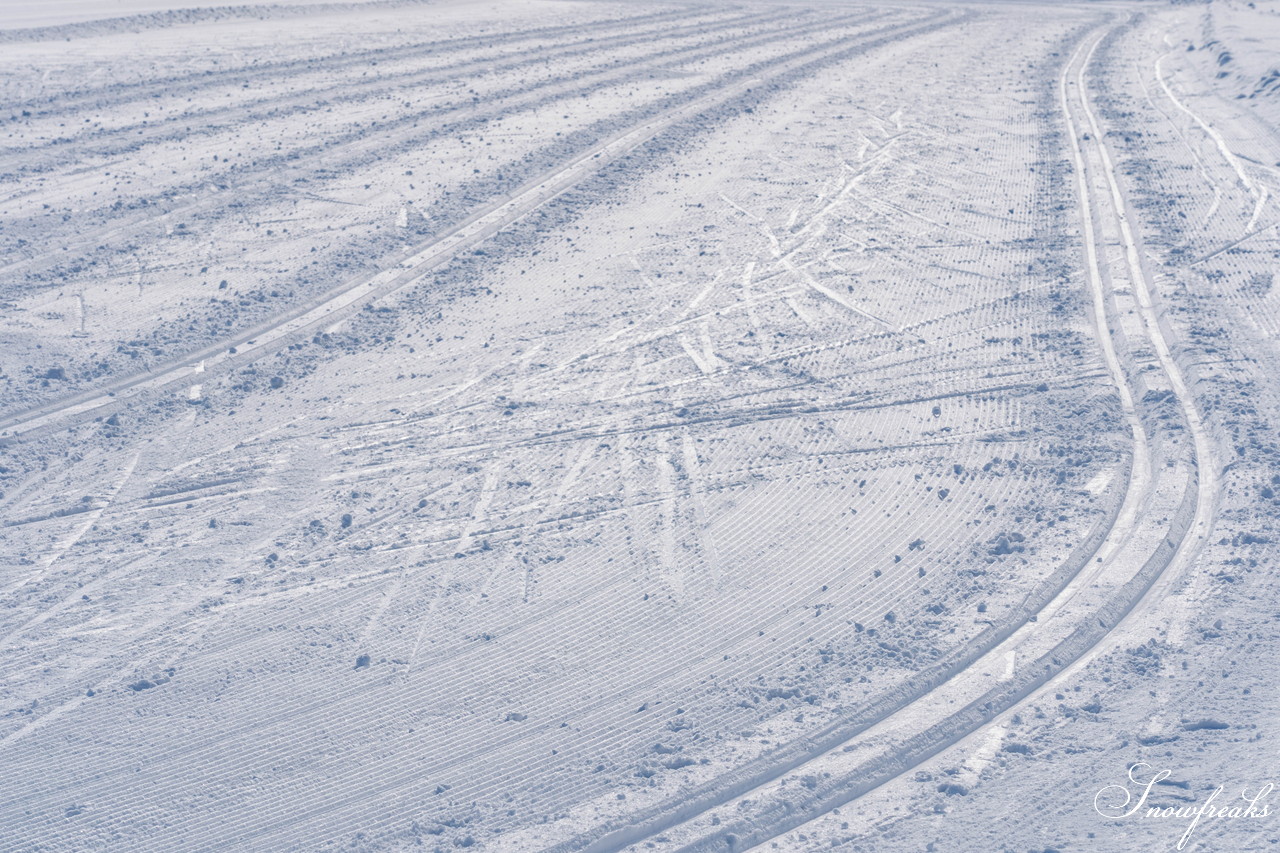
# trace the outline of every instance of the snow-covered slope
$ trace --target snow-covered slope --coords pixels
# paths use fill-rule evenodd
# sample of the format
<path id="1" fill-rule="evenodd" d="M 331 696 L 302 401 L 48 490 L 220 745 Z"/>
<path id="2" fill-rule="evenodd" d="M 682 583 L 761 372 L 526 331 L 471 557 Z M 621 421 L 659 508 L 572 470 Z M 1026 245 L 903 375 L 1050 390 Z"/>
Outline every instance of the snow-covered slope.
<path id="1" fill-rule="evenodd" d="M 1268 559 L 1274 549 L 1276 169 L 1272 5 L 704 5 L 504 0 L 492 3 L 384 3 L 221 9 L 67 7 L 11 7 L 0 40 L 0 613 L 0 848 L 26 850 L 812 850 L 1141 849 L 1176 843 L 1182 827 L 1098 814 L 1093 796 L 1139 761 L 1174 769 L 1178 797 L 1268 782 L 1255 765 L 1276 685 Z M 1225 818 L 1195 836 L 1205 849 L 1247 849 L 1261 824 Z M 1038 819 L 1015 827 L 992 819 L 1024 807 Z"/>

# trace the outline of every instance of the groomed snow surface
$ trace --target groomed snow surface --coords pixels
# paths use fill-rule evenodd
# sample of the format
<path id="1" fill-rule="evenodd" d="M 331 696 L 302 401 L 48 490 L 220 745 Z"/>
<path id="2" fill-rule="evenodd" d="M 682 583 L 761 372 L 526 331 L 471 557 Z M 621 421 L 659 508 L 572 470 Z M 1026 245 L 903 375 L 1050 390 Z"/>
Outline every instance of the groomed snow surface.
<path id="1" fill-rule="evenodd" d="M 894 851 L 1173 849 L 1190 820 L 1107 816 L 1094 797 L 1140 762 L 1171 772 L 1149 805 L 1180 808 L 1271 783 L 1277 683 L 1280 306 L 1273 284 L 1280 253 L 1280 3 L 671 4 L 552 0 L 308 3 L 0 3 L 0 850 L 31 851 Z M 1271 817 L 1203 820 L 1182 850 L 1264 850 L 1280 838 L 1275 795 Z"/>

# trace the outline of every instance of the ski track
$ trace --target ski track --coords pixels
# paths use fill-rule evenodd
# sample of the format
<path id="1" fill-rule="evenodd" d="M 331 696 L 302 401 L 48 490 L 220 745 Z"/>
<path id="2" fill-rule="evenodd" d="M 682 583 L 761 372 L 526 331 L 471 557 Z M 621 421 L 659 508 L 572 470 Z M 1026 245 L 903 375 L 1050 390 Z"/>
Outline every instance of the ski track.
<path id="1" fill-rule="evenodd" d="M 983 712 L 974 722 L 948 726 L 945 712 L 931 728 L 910 741 L 906 761 L 891 751 L 848 774 L 851 793 L 831 793 L 816 808 L 792 803 L 779 810 L 783 817 L 757 818 L 747 825 L 735 820 L 695 841 L 678 844 L 680 853 L 723 849 L 729 835 L 736 839 L 728 849 L 763 849 L 768 842 L 835 808 L 842 807 L 910 771 L 938 753 L 965 740 L 978 727 L 1055 689 L 1115 643 L 1117 630 L 1156 610 L 1205 542 L 1211 529 L 1219 481 L 1210 441 L 1191 392 L 1162 329 L 1111 157 L 1086 94 L 1085 72 L 1105 33 L 1094 38 L 1087 52 L 1081 43 L 1065 66 L 1060 81 L 1061 108 L 1068 127 L 1077 179 L 1087 269 L 1098 339 L 1128 422 L 1137 472 L 1130 479 L 1121 508 L 1099 549 L 1036 615 L 1041 621 L 1053 617 L 1109 569 L 1117 552 L 1131 542 L 1144 494 L 1152 487 L 1144 426 L 1139 419 L 1126 375 L 1113 345 L 1093 223 L 1100 202 L 1090 190 L 1080 138 L 1090 138 L 1109 192 L 1111 220 L 1122 241 L 1124 263 L 1137 290 L 1144 329 L 1175 392 L 1194 443 L 1195 514 L 1168 564 L 1124 608 L 1121 618 L 1064 662 L 1056 648 L 1040 660 L 1054 660 L 1052 675 L 1029 691 L 1019 690 L 1003 701 L 978 697 L 965 710 L 981 705 Z M 854 749 L 861 741 L 853 738 L 760 774 L 755 785 L 730 787 L 731 796 L 712 796 L 644 825 L 633 825 L 572 849 L 601 853 L 629 850 L 643 839 L 674 830 L 735 801 L 745 806 L 753 799 L 779 797 L 776 785 L 819 764 L 826 756 Z M 1001 672 L 1000 681 L 1012 681 L 1028 624 L 933 690 L 938 692 L 978 671 Z M 909 721 L 932 696 L 928 692 L 906 705 L 894 706 L 858 735 L 869 743 L 895 729 L 898 715 Z M 1073 85 L 1089 134 L 1084 133 L 1068 102 L 1068 75 L 1079 60 Z M 975 751 L 973 761 L 980 767 L 989 761 L 990 743 Z M 1006 688 L 995 688 L 993 696 L 1010 696 Z M 996 726 L 991 737 L 1003 738 L 1003 729 Z M 981 677 L 972 679 L 977 686 L 986 683 Z M 907 722 L 907 731 L 921 724 Z"/>
<path id="2" fill-rule="evenodd" d="M 50 850 L 77 838 L 78 803 L 107 804 L 83 838 L 133 835 L 140 851 L 207 845 L 264 850 L 334 845 L 356 821 L 369 844 L 386 843 L 409 812 L 441 819 L 437 834 L 461 847 L 468 822 L 445 822 L 499 791 L 529 791 L 532 804 L 563 781 L 565 810 L 538 825 L 495 820 L 493 850 L 557 853 L 760 851 L 946 754 L 963 786 L 982 785 L 1014 728 L 1010 717 L 1065 686 L 1142 628 L 1182 645 L 1191 609 L 1209 595 L 1200 556 L 1227 490 L 1208 419 L 1164 301 L 1176 281 L 1146 246 L 1088 84 L 1102 44 L 1125 28 L 1117 12 L 1078 11 L 1052 90 L 1070 164 L 1079 254 L 1069 275 L 1010 284 L 985 227 L 1022 228 L 1028 215 L 965 200 L 935 215 L 929 202 L 996 176 L 941 174 L 927 157 L 954 141 L 901 91 L 843 109 L 859 114 L 846 148 L 821 169 L 791 170 L 729 195 L 707 178 L 706 205 L 740 241 L 693 277 L 679 279 L 655 261 L 678 250 L 679 207 L 655 212 L 655 237 L 610 246 L 626 272 L 628 309 L 604 319 L 567 314 L 564 330 L 453 346 L 414 359 L 387 345 L 392 371 L 431 370 L 415 385 L 392 385 L 350 352 L 352 395 L 293 417 L 267 402 L 248 438 L 224 444 L 199 407 L 225 393 L 232 374 L 325 330 L 336 336 L 358 311 L 421 291 L 445 265 L 513 230 L 635 153 L 665 148 L 673 129 L 712 140 L 717 110 L 789 98 L 789 82 L 869 52 L 905 50 L 984 19 L 971 11 L 849 12 L 825 21 L 804 13 L 694 7 L 521 32 L 387 47 L 201 73 L 109 89 L 91 74 L 62 99 L 27 98 L 39 118 L 70 115 L 110 93 L 105 109 L 157 98 L 166 86 L 191 97 L 298 69 L 315 74 L 377 61 L 409 63 L 332 99 L 355 103 L 459 75 L 519 74 L 546 59 L 584 59 L 636 47 L 634 67 L 590 62 L 581 75 L 531 76 L 479 105 L 431 102 L 382 139 L 352 138 L 240 176 L 228 188 L 246 194 L 321 164 L 351 164 L 459 121 L 533 110 L 615 85 L 710 63 L 704 84 L 673 83 L 660 109 L 623 125 L 428 239 L 404 247 L 393 261 L 176 359 L 1 419 L 0 448 L 24 453 L 76 442 L 108 414 L 175 404 L 164 441 L 111 447 L 109 487 L 86 510 L 41 499 L 64 485 L 53 472 L 28 477 L 0 498 L 14 542 L 50 544 L 34 568 L 11 576 L 1 649 L 12 656 L 7 700 L 26 699 L 46 665 L 58 684 L 0 732 L 0 744 L 30 773 L 33 736 L 58 738 L 95 693 L 130 690 L 129 681 L 176 666 L 213 680 L 224 663 L 288 647 L 270 634 L 306 624 L 312 649 L 331 625 L 346 669 L 370 680 L 310 684 L 253 716 L 219 718 L 207 737 L 184 727 L 132 759 L 34 780 L 3 809 L 15 821 L 0 842 L 49 829 Z M 990 534 L 959 530 L 1038 483 L 1039 399 L 1047 391 L 1114 406 L 1118 451 L 1079 488 L 1099 500 L 1055 544 L 1061 567 L 1026 582 L 1026 599 L 949 646 L 941 644 L 851 700 L 778 710 L 713 761 L 670 763 L 651 789 L 573 781 L 554 769 L 634 753 L 645 768 L 685 750 L 671 691 L 742 696 L 768 688 L 757 667 L 831 634 L 817 617 L 892 621 L 954 565 L 928 559 Z M 304 88 L 72 140 L 56 155 L 69 167 L 136 132 L 147 145 L 199 118 L 208 133 L 319 103 L 321 89 Z M 1051 339 L 1058 319 L 1021 327 L 1009 319 L 1066 282 L 1082 294 L 1095 353 L 1029 359 L 1011 327 Z M 181 772 L 201 767 L 211 799 L 258 785 L 237 768 L 245 747 L 260 766 L 342 769 L 343 781 L 290 801 L 278 785 L 231 824 Z M 1207 135 L 1253 203 L 1242 236 L 1188 264 L 1202 264 L 1277 227 L 1260 222 L 1271 196 L 1214 126 L 1175 94 L 1166 54 L 1142 60 L 1169 101 Z M 159 538 L 190 509 L 212 530 L 265 506 L 272 517 L 241 519 L 223 559 L 200 563 L 201 541 Z M 172 234 L 177 217 L 224 204 L 220 192 L 76 238 L 86 247 L 158 227 Z M 1232 195 L 1136 70 L 1147 105 L 1167 119 L 1213 198 L 1204 228 Z M 825 540 L 826 516 L 778 503 L 811 497 L 848 503 L 870 532 Z M 805 565 L 773 585 L 759 567 L 794 558 L 768 539 L 785 506 Z M 77 622 L 82 600 L 123 593 L 136 623 Z M 928 269 L 918 300 L 947 307 L 920 320 L 882 284 Z M 89 532 L 155 519 L 147 544 L 108 552 Z M 177 807 L 118 801 L 146 761 L 145 785 L 172 791 Z M 312 507 L 349 492 L 349 517 L 327 531 Z M 907 252 L 854 226 L 891 219 Z M 165 270 L 134 258 L 137 288 L 163 286 Z M 1176 416 L 1159 420 L 1143 389 L 1168 390 Z M 942 477 L 971 478 L 988 457 L 993 478 L 965 491 Z M 552 264 L 571 282 L 582 263 L 566 249 Z M 13 261 L 0 275 L 36 268 L 58 250 Z M 649 643 L 648 657 L 610 654 L 614 643 Z M 571 665 L 594 677 L 580 687 L 553 676 Z M 897 551 L 887 577 L 860 560 Z M 243 691 L 269 684 L 276 661 L 269 658 Z M 744 607 L 739 619 L 708 613 L 706 601 Z M 396 765 L 368 758 L 368 749 L 404 751 Z M 73 323 L 93 325 L 82 290 Z M 768 181 L 793 182 L 791 195 L 769 196 Z M 396 202 L 396 228 L 408 228 L 411 207 Z M 621 611 L 634 637 L 608 633 Z M 829 588 L 821 567 L 850 566 Z M 760 443 L 736 455 L 727 436 Z M 618 611 L 641 594 L 652 610 Z M 953 244 L 965 252 L 908 257 Z M 475 727 L 432 725 L 449 714 Z M 529 649 L 527 672 L 506 664 Z M 437 111 L 435 128 L 408 127 Z"/>
<path id="3" fill-rule="evenodd" d="M 159 391 L 180 380 L 195 361 L 223 371 L 247 363 L 279 349 L 318 326 L 333 322 L 334 317 L 348 315 L 362 306 L 411 285 L 461 251 L 484 241 L 503 228 L 552 200 L 602 165 L 645 143 L 671 125 L 750 88 L 753 78 L 744 81 L 731 79 L 722 83 L 722 90 L 673 108 L 637 128 L 626 128 L 554 172 L 530 182 L 510 200 L 489 206 L 403 259 L 396 266 L 350 284 L 320 301 L 303 305 L 274 320 L 185 356 L 179 365 L 154 370 L 143 376 L 112 383 L 107 393 L 54 404 L 0 421 L 0 438 L 27 435 L 70 416 L 80 420 L 119 402 L 122 392 Z M 773 73 L 781 74 L 825 54 L 846 52 L 858 46 L 839 42 L 807 48 L 772 64 L 781 67 Z M 909 32 L 918 21 L 887 27 Z"/>

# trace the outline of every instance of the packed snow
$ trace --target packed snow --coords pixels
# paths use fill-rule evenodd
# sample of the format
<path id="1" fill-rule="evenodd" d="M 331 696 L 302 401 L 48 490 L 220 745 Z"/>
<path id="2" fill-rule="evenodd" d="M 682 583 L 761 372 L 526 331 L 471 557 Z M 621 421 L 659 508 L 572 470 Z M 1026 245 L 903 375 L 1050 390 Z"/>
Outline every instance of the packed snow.
<path id="1" fill-rule="evenodd" d="M 1262 849 L 1279 837 L 1270 739 L 1277 703 L 1280 367 L 1280 2 L 649 3 L 596 0 L 310 0 L 250 6 L 163 0 L 10 2 L 0 3 L 0 809 L 0 849 L 171 851 L 878 851 Z"/>

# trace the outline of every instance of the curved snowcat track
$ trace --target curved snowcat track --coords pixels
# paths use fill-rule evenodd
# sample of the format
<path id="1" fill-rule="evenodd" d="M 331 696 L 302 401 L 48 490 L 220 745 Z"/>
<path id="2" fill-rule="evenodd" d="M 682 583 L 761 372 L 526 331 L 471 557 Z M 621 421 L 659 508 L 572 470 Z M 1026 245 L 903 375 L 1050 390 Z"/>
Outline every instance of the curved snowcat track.
<path id="1" fill-rule="evenodd" d="M 1039 693 L 1050 690 L 1102 652 L 1118 627 L 1154 610 L 1184 574 L 1211 531 L 1220 478 L 1209 437 L 1155 301 L 1110 154 L 1085 90 L 1085 72 L 1098 45 L 1115 29 L 1110 26 L 1085 38 L 1068 60 L 1059 80 L 1060 102 L 1076 174 L 1085 261 L 1098 342 L 1125 414 L 1134 447 L 1123 504 L 1115 505 L 1098 530 L 1004 624 L 835 726 L 740 772 L 631 819 L 548 848 L 546 853 L 619 853 L 663 833 L 664 849 L 690 853 L 741 851 L 761 845 L 861 797 L 921 765 Z M 1124 338 L 1113 340 L 1112 309 L 1099 263 L 1099 228 L 1123 246 L 1125 270 L 1134 286 L 1145 335 L 1175 396 L 1192 440 L 1192 459 L 1181 500 L 1157 546 L 1135 555 L 1140 508 L 1156 487 L 1142 413 L 1134 401 L 1123 359 Z M 1091 587 L 1108 587 L 1112 590 L 1101 604 L 1081 605 Z M 1002 680 L 991 675 L 1013 660 L 1026 660 Z M 1055 629 L 1053 619 L 1063 609 L 1071 616 Z M 806 770 L 807 784 L 784 785 Z M 1090 178 L 1105 181 L 1107 193 L 1099 193 Z"/>
<path id="2" fill-rule="evenodd" d="M 752 88 L 912 36 L 921 35 L 963 20 L 969 12 L 934 12 L 914 20 L 871 29 L 852 38 L 846 36 L 741 69 L 711 85 L 712 91 L 666 110 L 640 124 L 620 130 L 567 163 L 524 184 L 509 197 L 487 205 L 447 231 L 411 249 L 394 267 L 357 279 L 255 327 L 184 356 L 179 360 L 58 402 L 0 419 L 0 443 L 31 438 L 114 410 L 125 401 L 192 382 L 198 368 L 203 365 L 199 381 L 207 382 L 212 375 L 249 364 L 361 310 L 364 306 L 416 284 L 464 250 L 471 249 L 546 204 L 617 159 L 633 151 L 671 127 L 752 92 Z M 830 28 L 829 21 L 814 25 L 812 29 Z"/>
<path id="3" fill-rule="evenodd" d="M 452 64 L 388 73 L 371 79 L 357 78 L 336 91 L 320 82 L 302 89 L 243 103 L 175 115 L 152 122 L 126 124 L 82 136 L 29 145 L 0 154 L 0 168 L 17 177 L 34 154 L 54 153 L 60 166 L 82 162 L 89 156 L 114 157 L 145 144 L 184 140 L 196 135 L 209 135 L 252 121 L 276 120 L 290 114 L 318 110 L 403 93 L 407 87 L 444 84 L 558 62 L 640 44 L 662 45 L 667 41 L 767 25 L 788 18 L 779 12 L 770 12 L 646 29 L 626 29 L 619 34 L 546 46 L 536 46 L 512 54 L 468 58 Z M 593 68 L 583 72 L 554 78 L 525 87 L 494 93 L 477 105 L 462 97 L 443 104 L 428 102 L 428 108 L 398 119 L 393 123 L 403 125 L 422 119 L 438 120 L 455 112 L 493 111 L 496 100 L 599 74 L 599 69 Z M 762 33 L 752 31 L 740 36 L 729 35 L 718 42 L 663 49 L 624 64 L 629 66 L 740 41 Z M 765 30 L 763 34 L 773 38 L 785 30 Z M 190 89 L 194 98 L 210 86 Z M 231 171 L 217 177 L 234 179 Z M 117 108 L 118 102 L 104 105 Z M 264 75 L 254 74 L 254 82 Z"/>
<path id="4" fill-rule="evenodd" d="M 630 80 L 641 68 L 657 71 L 784 39 L 822 31 L 836 24 L 869 24 L 883 16 L 860 12 L 818 22 L 805 20 L 763 32 L 733 33 L 744 26 L 777 21 L 777 15 L 751 21 L 736 19 L 707 22 L 680 33 L 680 38 L 730 33 L 712 41 L 672 47 L 664 46 L 673 31 L 626 33 L 606 45 L 612 49 L 641 44 L 656 44 L 659 48 L 623 63 L 605 61 L 586 69 L 487 93 L 482 101 L 463 100 L 434 103 L 376 124 L 372 129 L 357 127 L 307 146 L 201 178 L 198 182 L 166 187 L 161 194 L 173 204 L 129 218 L 115 217 L 104 227 L 91 228 L 60 241 L 59 247 L 0 265 L 0 276 L 30 271 L 66 257 L 67 253 L 99 250 L 104 241 L 124 239 L 144 232 L 169 218 L 196 216 L 226 208 L 228 193 L 269 192 L 297 178 L 312 178 L 317 167 L 333 170 L 348 169 L 386 157 L 388 153 L 458 134 L 476 127 Z M 279 107 L 252 105 L 244 114 L 245 122 L 279 115 Z M 583 50 L 568 49 L 557 55 L 560 59 L 598 54 L 601 45 L 592 45 Z M 185 137 L 169 134 L 143 138 L 143 142 L 171 142 Z M 490 72 L 502 62 L 488 57 L 479 60 Z M 345 95 L 311 106 L 315 108 L 345 101 Z M 529 64 L 542 64 L 545 59 L 535 53 Z M 366 98 L 388 93 L 375 88 Z M 95 152 L 107 158 L 121 152 Z M 183 115 L 178 120 L 188 122 L 193 116 Z"/>
<path id="5" fill-rule="evenodd" d="M 262 63 L 252 67 L 204 71 L 70 92 L 59 96 L 56 104 L 37 98 L 15 101 L 13 107 L 27 108 L 37 117 L 55 115 L 101 104 L 104 95 L 116 99 L 108 104 L 113 107 L 136 101 L 145 101 L 158 93 L 171 94 L 175 86 L 191 85 L 190 95 L 206 87 L 251 82 L 262 77 L 276 77 L 311 68 L 319 59 L 299 59 Z M 334 55 L 323 59 L 330 69 L 379 61 L 388 61 L 524 42 L 568 37 L 611 28 L 623 28 L 695 18 L 705 13 L 701 8 L 616 18 L 586 23 L 537 28 L 489 36 L 473 36 L 415 43 L 401 46 L 355 50 Z M 42 103 L 48 108 L 39 110 Z"/>

